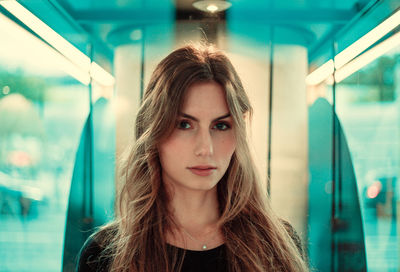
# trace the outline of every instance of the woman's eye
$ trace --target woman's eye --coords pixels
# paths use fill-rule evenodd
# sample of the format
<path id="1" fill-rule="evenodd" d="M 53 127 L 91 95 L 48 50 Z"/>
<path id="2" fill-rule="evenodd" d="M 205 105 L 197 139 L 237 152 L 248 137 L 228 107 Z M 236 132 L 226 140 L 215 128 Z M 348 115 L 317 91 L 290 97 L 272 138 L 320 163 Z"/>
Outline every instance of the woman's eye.
<path id="1" fill-rule="evenodd" d="M 177 128 L 178 127 L 180 129 L 189 129 L 191 127 L 189 122 L 185 121 L 179 121 L 178 124 Z"/>
<path id="2" fill-rule="evenodd" d="M 215 124 L 214 128 L 218 130 L 224 131 L 229 129 L 231 128 L 229 124 L 225 123 L 218 123 L 216 124 Z"/>

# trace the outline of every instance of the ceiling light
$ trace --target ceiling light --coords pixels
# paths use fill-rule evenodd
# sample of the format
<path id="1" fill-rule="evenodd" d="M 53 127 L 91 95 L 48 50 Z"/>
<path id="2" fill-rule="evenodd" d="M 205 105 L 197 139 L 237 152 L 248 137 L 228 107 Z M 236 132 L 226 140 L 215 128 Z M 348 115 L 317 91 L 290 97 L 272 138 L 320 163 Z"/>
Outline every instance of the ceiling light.
<path id="1" fill-rule="evenodd" d="M 212 13 L 217 11 L 218 9 L 218 7 L 216 5 L 212 4 L 210 5 L 208 5 L 206 9 L 211 12 L 212 12 Z"/>
<path id="2" fill-rule="evenodd" d="M 220 0 L 198 0 L 200 1 L 195 1 L 193 4 L 194 7 L 200 10 L 213 13 L 223 11 L 227 9 L 231 6 L 231 3 L 226 1 Z"/>

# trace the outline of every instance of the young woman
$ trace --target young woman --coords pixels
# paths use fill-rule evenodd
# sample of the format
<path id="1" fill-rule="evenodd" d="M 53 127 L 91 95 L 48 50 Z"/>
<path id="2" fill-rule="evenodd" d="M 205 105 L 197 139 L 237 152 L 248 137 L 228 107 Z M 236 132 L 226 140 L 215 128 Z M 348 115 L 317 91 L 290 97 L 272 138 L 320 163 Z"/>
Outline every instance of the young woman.
<path id="1" fill-rule="evenodd" d="M 102 228 L 88 239 L 81 251 L 77 271 L 130 271 L 135 272 L 210 271 L 245 272 L 278 271 L 308 271 L 307 266 L 302 256 L 300 240 L 290 225 L 278 219 L 271 210 L 266 195 L 262 194 L 246 138 L 246 119 L 251 117 L 252 109 L 239 77 L 228 58 L 221 52 L 210 46 L 186 46 L 174 51 L 159 63 L 151 78 L 136 120 L 136 138 L 125 160 L 121 182 L 117 195 L 117 217 L 114 222 Z"/>

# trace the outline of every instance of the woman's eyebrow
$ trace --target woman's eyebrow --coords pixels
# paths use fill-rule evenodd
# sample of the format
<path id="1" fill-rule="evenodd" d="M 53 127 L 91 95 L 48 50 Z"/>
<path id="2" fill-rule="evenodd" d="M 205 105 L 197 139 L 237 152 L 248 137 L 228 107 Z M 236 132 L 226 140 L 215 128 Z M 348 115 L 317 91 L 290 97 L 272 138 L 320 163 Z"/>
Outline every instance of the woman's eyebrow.
<path id="1" fill-rule="evenodd" d="M 199 120 L 195 117 L 192 116 L 188 114 L 183 113 L 179 113 L 180 116 L 183 117 L 190 119 L 194 121 L 199 122 Z M 232 116 L 230 115 L 232 114 L 228 113 L 226 114 L 225 114 L 212 120 L 213 122 Z"/>

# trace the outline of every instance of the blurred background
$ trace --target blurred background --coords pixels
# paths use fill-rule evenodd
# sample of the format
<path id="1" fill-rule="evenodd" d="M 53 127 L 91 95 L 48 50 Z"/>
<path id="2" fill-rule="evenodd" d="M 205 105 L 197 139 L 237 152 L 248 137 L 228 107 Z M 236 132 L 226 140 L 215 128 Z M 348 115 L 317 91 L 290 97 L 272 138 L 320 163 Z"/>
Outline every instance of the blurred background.
<path id="1" fill-rule="evenodd" d="M 133 137 L 135 116 L 145 87 L 156 64 L 175 48 L 190 42 L 209 41 L 226 52 L 240 75 L 254 107 L 254 116 L 249 132 L 252 150 L 265 189 L 277 214 L 292 223 L 301 236 L 308 253 L 310 266 L 316 271 L 400 271 L 400 187 L 397 183 L 400 171 L 400 0 L 285 0 L 216 0 L 206 1 L 184 0 L 0 0 L 0 271 L 73 271 L 79 249 L 95 227 L 112 220 L 116 173 L 119 157 Z"/>

